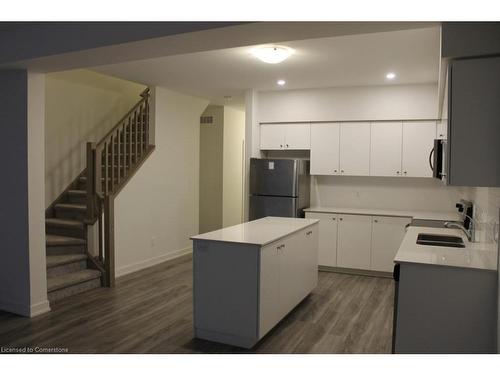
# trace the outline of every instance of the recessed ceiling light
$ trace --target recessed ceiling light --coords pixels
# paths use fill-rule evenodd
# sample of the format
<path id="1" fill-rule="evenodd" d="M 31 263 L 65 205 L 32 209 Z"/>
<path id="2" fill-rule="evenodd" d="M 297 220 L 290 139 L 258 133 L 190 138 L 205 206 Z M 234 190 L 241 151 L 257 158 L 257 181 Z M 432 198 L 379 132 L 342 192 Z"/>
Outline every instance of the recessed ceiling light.
<path id="1" fill-rule="evenodd" d="M 390 72 L 386 74 L 386 78 L 390 80 L 394 79 L 396 76 L 396 74 L 392 72 Z"/>
<path id="2" fill-rule="evenodd" d="M 277 84 L 281 86 L 284 86 L 286 83 L 286 81 L 281 79 L 277 81 Z"/>
<path id="3" fill-rule="evenodd" d="M 252 54 L 258 58 L 265 63 L 274 64 L 280 63 L 287 59 L 293 52 L 291 48 L 284 46 L 273 45 L 271 46 L 266 46 L 258 47 L 252 50 Z"/>

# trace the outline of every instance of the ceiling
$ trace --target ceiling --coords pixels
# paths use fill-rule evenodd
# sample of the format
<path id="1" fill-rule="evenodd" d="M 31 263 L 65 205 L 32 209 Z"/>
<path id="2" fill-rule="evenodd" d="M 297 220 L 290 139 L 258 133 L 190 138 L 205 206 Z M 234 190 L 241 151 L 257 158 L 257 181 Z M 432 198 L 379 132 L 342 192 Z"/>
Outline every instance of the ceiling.
<path id="1" fill-rule="evenodd" d="M 213 104 L 226 104 L 242 108 L 244 101 L 244 91 L 248 89 L 267 90 L 299 89 L 304 88 L 423 83 L 438 82 L 440 47 L 440 33 L 439 26 L 407 30 L 352 35 L 284 42 L 296 52 L 281 64 L 264 64 L 250 53 L 253 47 L 249 46 L 208 51 L 148 59 L 102 66 L 92 69 L 99 72 L 153 86 L 162 86 L 181 92 L 210 99 Z M 384 77 L 390 70 L 398 75 L 393 81 L 389 81 Z M 280 88 L 276 83 L 278 79 L 286 79 L 286 85 Z M 223 97 L 232 96 L 230 103 Z"/>

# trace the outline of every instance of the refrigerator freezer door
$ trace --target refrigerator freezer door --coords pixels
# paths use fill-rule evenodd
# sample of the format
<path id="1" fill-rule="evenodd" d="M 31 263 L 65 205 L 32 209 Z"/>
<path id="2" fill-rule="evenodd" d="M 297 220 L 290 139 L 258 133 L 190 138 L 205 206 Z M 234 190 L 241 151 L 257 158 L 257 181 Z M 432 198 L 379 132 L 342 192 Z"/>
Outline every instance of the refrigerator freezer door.
<path id="1" fill-rule="evenodd" d="M 294 197 L 298 196 L 298 161 L 287 159 L 260 159 L 252 158 L 250 162 L 250 194 L 255 195 L 267 195 L 289 197 Z"/>
<path id="2" fill-rule="evenodd" d="M 254 220 L 268 216 L 287 217 L 302 217 L 302 210 L 297 208 L 297 198 L 289 197 L 263 196 L 250 196 L 250 206 L 249 219 Z"/>

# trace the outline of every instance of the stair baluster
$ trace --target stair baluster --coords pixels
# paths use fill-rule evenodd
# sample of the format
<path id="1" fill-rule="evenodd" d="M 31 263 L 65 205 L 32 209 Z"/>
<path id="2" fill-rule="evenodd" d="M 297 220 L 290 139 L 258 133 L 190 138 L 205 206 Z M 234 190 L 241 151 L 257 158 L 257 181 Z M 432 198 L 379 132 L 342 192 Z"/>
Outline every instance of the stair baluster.
<path id="1" fill-rule="evenodd" d="M 104 285 L 110 287 L 114 285 L 115 274 L 114 267 L 114 199 L 119 192 L 130 179 L 134 173 L 154 149 L 154 141 L 150 135 L 149 110 L 150 93 L 148 88 L 141 95 L 142 99 L 131 109 L 103 139 L 96 144 L 91 142 L 87 143 L 87 204 L 89 208 L 86 223 L 91 224 L 98 222 L 99 230 L 99 258 L 103 263 L 105 271 L 104 280 Z"/>

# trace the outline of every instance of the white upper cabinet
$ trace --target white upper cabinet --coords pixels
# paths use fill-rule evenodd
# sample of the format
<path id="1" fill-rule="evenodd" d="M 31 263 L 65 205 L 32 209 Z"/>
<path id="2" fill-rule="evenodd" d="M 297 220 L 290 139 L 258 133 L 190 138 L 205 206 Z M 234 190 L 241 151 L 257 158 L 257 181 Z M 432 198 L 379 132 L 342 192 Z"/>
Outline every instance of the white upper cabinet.
<path id="1" fill-rule="evenodd" d="M 306 150 L 310 149 L 310 123 L 298 123 L 296 124 L 262 124 L 260 127 L 260 150 Z"/>
<path id="2" fill-rule="evenodd" d="M 441 120 L 437 122 L 437 129 L 436 138 L 441 139 L 447 139 L 447 120 Z"/>
<path id="3" fill-rule="evenodd" d="M 277 124 L 264 124 L 260 126 L 260 148 L 263 150 L 280 150 L 284 149 L 285 139 L 285 125 Z"/>
<path id="4" fill-rule="evenodd" d="M 285 129 L 285 149 L 300 150 L 309 150 L 311 142 L 310 141 L 310 129 L 311 127 L 309 123 L 305 123 L 301 124 L 290 124 L 284 125 Z"/>
<path id="5" fill-rule="evenodd" d="M 406 177 L 432 177 L 432 171 L 429 162 L 429 157 L 433 147 L 434 140 L 436 136 L 436 121 L 429 121 L 425 122 L 403 122 L 402 175 Z"/>
<path id="6" fill-rule="evenodd" d="M 353 123 L 341 123 L 340 128 L 340 171 L 342 175 L 369 176 L 370 161 L 370 123 L 366 122 Z"/>
<path id="7" fill-rule="evenodd" d="M 371 124 L 371 141 L 370 164 L 370 176 L 401 176 L 402 148 L 402 122 L 378 122 Z"/>
<path id="8" fill-rule="evenodd" d="M 313 175 L 336 175 L 340 174 L 339 157 L 340 133 L 340 123 L 322 123 L 320 124 L 311 124 L 311 141 L 310 164 L 310 173 Z"/>
<path id="9" fill-rule="evenodd" d="M 439 125 L 434 121 L 389 121 L 385 122 L 352 122 L 340 123 L 336 122 L 311 124 L 307 123 L 279 124 L 261 124 L 260 129 L 260 150 L 310 150 L 310 174 L 315 175 L 322 175 L 416 177 L 432 177 L 432 171 L 429 164 L 429 158 L 435 138 L 446 138 L 446 121 Z"/>

